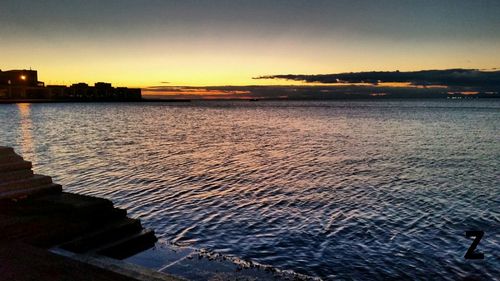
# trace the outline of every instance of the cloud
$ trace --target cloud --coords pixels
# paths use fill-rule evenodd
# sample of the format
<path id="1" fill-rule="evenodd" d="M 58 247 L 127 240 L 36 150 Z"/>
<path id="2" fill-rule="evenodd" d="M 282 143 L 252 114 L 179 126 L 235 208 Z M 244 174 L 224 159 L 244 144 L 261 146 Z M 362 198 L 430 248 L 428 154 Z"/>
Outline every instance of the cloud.
<path id="1" fill-rule="evenodd" d="M 398 71 L 380 72 L 382 71 L 360 72 L 356 72 L 332 74 L 304 75 L 287 74 L 285 75 L 272 75 L 256 77 L 252 79 L 281 79 L 299 81 L 310 83 L 336 84 L 343 83 L 367 83 L 375 85 L 382 83 L 409 83 L 416 86 L 441 85 L 451 87 L 468 87 L 493 88 L 498 89 L 500 82 L 500 71 L 485 71 L 474 69 L 448 69 L 444 70 L 430 70 L 403 72 Z"/>

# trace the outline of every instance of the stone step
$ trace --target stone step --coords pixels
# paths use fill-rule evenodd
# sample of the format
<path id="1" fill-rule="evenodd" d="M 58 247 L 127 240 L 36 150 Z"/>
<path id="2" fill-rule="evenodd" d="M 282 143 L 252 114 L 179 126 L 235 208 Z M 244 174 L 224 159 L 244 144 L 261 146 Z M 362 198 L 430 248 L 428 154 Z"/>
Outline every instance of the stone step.
<path id="1" fill-rule="evenodd" d="M 9 181 L 13 181 L 17 180 L 30 178 L 34 175 L 32 170 L 30 169 L 26 169 L 22 170 L 8 171 L 0 172 L 0 184 Z"/>
<path id="2" fill-rule="evenodd" d="M 80 220 L 95 222 L 103 221 L 112 222 L 125 218 L 127 214 L 126 210 L 113 207 L 113 203 L 106 199 L 63 192 L 62 193 L 39 197 L 31 201 L 29 205 L 39 207 L 41 212 L 57 215 L 62 214 L 74 217 Z"/>
<path id="3" fill-rule="evenodd" d="M 42 247 L 53 247 L 71 241 L 85 233 L 93 232 L 126 217 L 126 211 L 119 209 L 109 209 L 105 211 L 94 212 L 90 211 L 90 212 L 71 211 L 61 214 L 61 212 L 49 213 L 49 217 L 56 218 L 59 222 L 64 221 L 68 221 L 63 224 L 57 223 L 57 226 L 53 227 L 41 234 L 34 240 L 33 244 Z"/>
<path id="4" fill-rule="evenodd" d="M 0 199 L 8 199 L 29 198 L 27 197 L 33 198 L 39 196 L 43 196 L 49 194 L 60 193 L 62 190 L 62 186 L 58 184 L 51 183 L 51 184 L 39 186 L 38 187 L 22 189 L 18 189 L 10 191 L 0 192 Z"/>
<path id="5" fill-rule="evenodd" d="M 16 153 L 13 149 L 5 149 L 7 150 L 0 151 L 0 158 L 4 157 L 11 156 L 15 155 L 20 156 L 20 155 Z"/>
<path id="6" fill-rule="evenodd" d="M 10 154 L 14 154 L 15 153 L 14 149 L 10 147 L 0 146 L 0 155 Z"/>
<path id="7" fill-rule="evenodd" d="M 33 168 L 32 167 L 32 163 L 28 161 L 26 161 L 22 160 L 24 161 L 19 161 L 11 163 L 0 163 L 0 173 L 4 172 L 20 170 L 29 169 Z"/>
<path id="8" fill-rule="evenodd" d="M 54 209 L 60 211 L 70 212 L 91 213 L 97 213 L 102 212 L 109 211 L 113 209 L 113 203 L 106 199 L 89 196 L 63 192 L 59 194 L 50 195 L 38 198 L 31 203 L 36 204 L 43 205 L 49 208 Z"/>
<path id="9" fill-rule="evenodd" d="M 92 251 L 98 254 L 106 256 L 117 259 L 122 259 L 126 258 L 150 248 L 153 247 L 157 239 L 153 230 L 145 229 L 140 232 L 109 244 L 102 247 Z"/>
<path id="10" fill-rule="evenodd" d="M 117 207 L 113 208 L 111 212 L 110 213 L 110 217 L 117 218 L 122 218 L 127 217 L 127 211 L 126 209 L 116 208 Z"/>
<path id="11" fill-rule="evenodd" d="M 93 232 L 87 234 L 74 240 L 59 246 L 63 249 L 71 251 L 77 253 L 83 253 L 103 246 L 104 245 L 123 239 L 131 235 L 138 233 L 143 230 L 140 221 L 133 219 L 128 218 L 124 218 L 110 224 L 105 227 Z"/>
<path id="12" fill-rule="evenodd" d="M 15 162 L 23 161 L 24 159 L 20 156 L 16 154 L 3 154 L 5 155 L 0 155 L 0 163 L 5 164 Z"/>
<path id="13" fill-rule="evenodd" d="M 38 175 L 36 174 L 32 176 L 32 177 L 24 179 L 13 181 L 9 181 L 0 183 L 0 193 L 2 192 L 9 191 L 25 189 L 38 187 L 51 184 L 52 182 L 52 178 L 48 176 Z"/>

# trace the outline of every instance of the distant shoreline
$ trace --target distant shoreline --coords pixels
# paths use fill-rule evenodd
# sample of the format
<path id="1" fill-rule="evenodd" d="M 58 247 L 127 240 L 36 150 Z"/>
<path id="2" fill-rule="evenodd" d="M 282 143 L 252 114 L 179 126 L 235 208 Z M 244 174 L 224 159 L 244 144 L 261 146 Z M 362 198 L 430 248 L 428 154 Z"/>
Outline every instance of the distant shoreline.
<path id="1" fill-rule="evenodd" d="M 6 104 L 27 103 L 105 103 L 109 102 L 114 103 L 123 103 L 146 102 L 192 102 L 188 99 L 143 99 L 138 100 L 118 100 L 108 99 L 110 100 L 104 99 L 97 100 L 69 99 L 18 99 L 0 100 L 0 104 Z"/>
<path id="2" fill-rule="evenodd" d="M 274 98 L 248 99 L 174 99 L 152 98 L 143 98 L 139 100 L 128 100 L 106 99 L 93 100 L 75 99 L 6 99 L 4 100 L 0 99 L 0 104 L 32 103 L 162 103 L 166 102 L 169 103 L 189 103 L 193 101 L 246 101 L 250 102 L 267 101 L 342 101 L 350 100 L 352 101 L 367 100 L 377 101 L 398 100 L 481 100 L 500 99 L 500 97 L 459 97 L 455 98 L 447 97 L 421 97 L 423 98 L 411 97 L 404 98 L 398 97 L 354 97 L 348 98 L 342 97 L 344 98 L 320 99 L 278 99 Z"/>

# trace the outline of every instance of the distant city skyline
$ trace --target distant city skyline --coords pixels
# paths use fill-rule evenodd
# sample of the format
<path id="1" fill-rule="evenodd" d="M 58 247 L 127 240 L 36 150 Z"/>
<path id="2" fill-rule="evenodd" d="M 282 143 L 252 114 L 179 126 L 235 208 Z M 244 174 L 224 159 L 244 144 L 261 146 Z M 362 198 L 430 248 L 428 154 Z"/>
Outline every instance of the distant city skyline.
<path id="1" fill-rule="evenodd" d="M 89 83 L 108 81 L 118 86 L 139 87 L 145 88 L 162 85 L 202 86 L 303 84 L 302 81 L 268 79 L 256 80 L 252 77 L 294 74 L 311 75 L 350 72 L 381 71 L 406 71 L 459 68 L 476 69 L 492 69 L 500 67 L 500 16 L 500 1 L 488 0 L 399 1 L 393 0 L 371 1 L 193 1 L 93 1 L 46 1 L 8 0 L 3 2 L 0 10 L 1 70 L 36 68 L 40 73 L 39 80 L 49 84 L 69 84 L 82 81 Z"/>

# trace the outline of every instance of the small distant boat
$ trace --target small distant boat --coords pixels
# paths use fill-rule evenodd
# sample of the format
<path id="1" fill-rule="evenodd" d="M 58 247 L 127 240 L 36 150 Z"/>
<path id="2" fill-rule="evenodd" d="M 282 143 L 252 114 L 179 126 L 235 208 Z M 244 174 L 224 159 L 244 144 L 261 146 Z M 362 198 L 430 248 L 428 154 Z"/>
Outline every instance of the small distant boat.
<path id="1" fill-rule="evenodd" d="M 249 101 L 259 101 L 259 99 L 255 98 L 251 98 L 253 99 L 249 99 Z"/>

